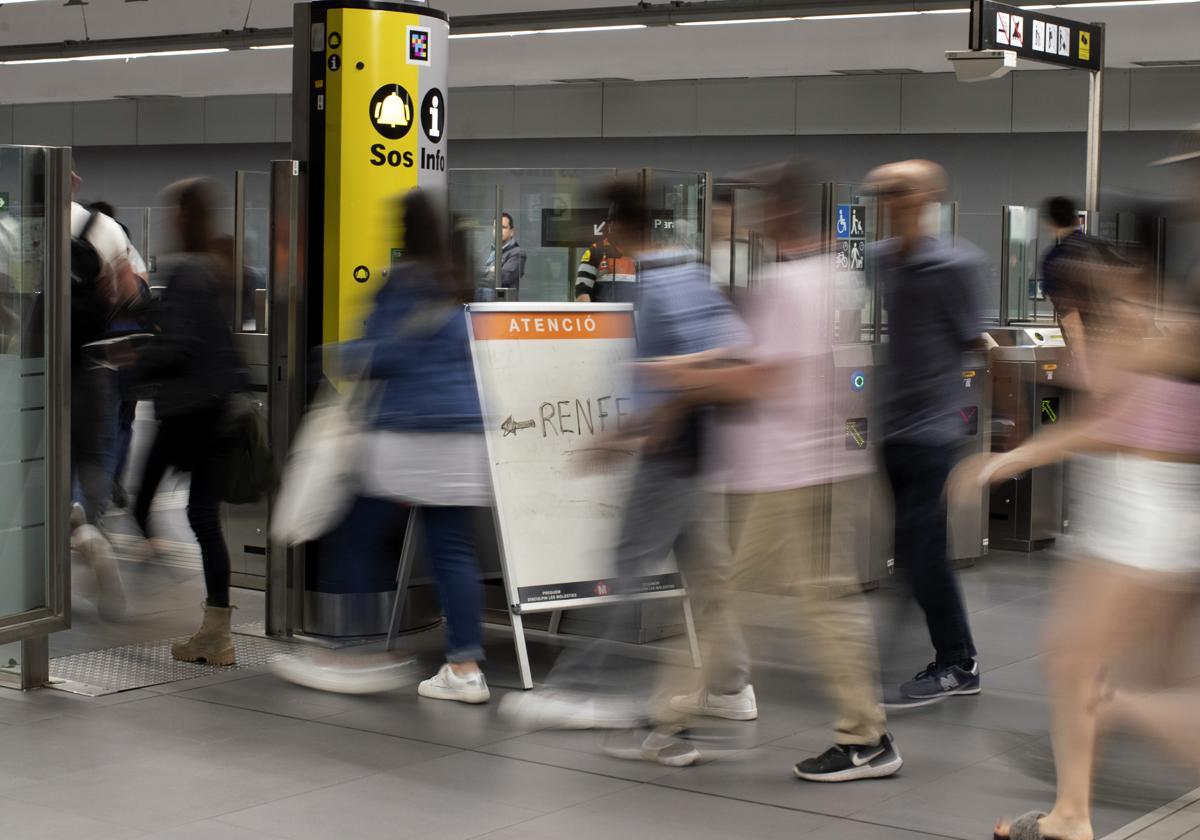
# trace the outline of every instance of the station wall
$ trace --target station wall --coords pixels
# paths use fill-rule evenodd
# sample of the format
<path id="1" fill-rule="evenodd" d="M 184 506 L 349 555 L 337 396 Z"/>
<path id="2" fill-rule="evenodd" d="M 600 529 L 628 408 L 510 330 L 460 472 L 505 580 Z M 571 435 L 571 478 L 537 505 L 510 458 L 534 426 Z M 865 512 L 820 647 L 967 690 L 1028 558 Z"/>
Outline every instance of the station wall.
<path id="1" fill-rule="evenodd" d="M 1087 103 L 1086 76 L 1065 71 L 1021 71 L 997 81 L 965 85 L 949 74 L 788 78 L 455 89 L 451 98 L 451 159 L 453 168 L 668 168 L 726 173 L 796 154 L 826 162 L 833 179 L 853 183 L 878 162 L 922 155 L 942 162 L 950 172 L 952 197 L 960 204 L 960 232 L 987 252 L 992 285 L 999 282 L 1000 210 L 1003 204 L 1033 204 L 1050 193 L 1080 194 L 1084 177 L 1084 125 Z M 264 170 L 270 160 L 289 157 L 290 97 L 269 95 L 0 107 L 0 142 L 74 144 L 87 196 L 101 196 L 121 206 L 153 206 L 163 185 L 184 175 L 207 174 L 231 185 L 234 169 Z M 1172 171 L 1149 168 L 1147 164 L 1174 151 L 1181 129 L 1200 122 L 1200 68 L 1110 71 L 1106 73 L 1103 179 L 1106 206 L 1131 195 L 1171 196 L 1189 188 Z M 1180 243 L 1171 253 L 1182 261 L 1192 259 Z"/>

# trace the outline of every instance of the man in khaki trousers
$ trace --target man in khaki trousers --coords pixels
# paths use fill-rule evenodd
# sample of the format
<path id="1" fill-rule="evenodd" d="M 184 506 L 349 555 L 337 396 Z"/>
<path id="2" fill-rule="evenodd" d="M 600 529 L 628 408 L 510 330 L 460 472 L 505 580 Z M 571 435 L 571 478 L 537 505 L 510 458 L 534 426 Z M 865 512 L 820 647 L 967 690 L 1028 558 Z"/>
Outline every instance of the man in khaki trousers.
<path id="1" fill-rule="evenodd" d="M 818 179 L 798 164 L 786 164 L 767 172 L 766 227 L 779 249 L 780 260 L 762 273 L 743 310 L 755 344 L 742 358 L 664 361 L 656 372 L 691 400 L 729 405 L 715 455 L 724 463 L 719 478 L 726 495 L 734 562 L 730 586 L 752 602 L 756 621 L 769 620 L 800 631 L 820 678 L 819 682 L 837 714 L 833 746 L 821 755 L 796 764 L 795 775 L 808 781 L 837 782 L 893 775 L 903 763 L 888 731 L 880 694 L 875 636 L 854 566 L 851 525 L 835 513 L 846 508 L 832 503 L 835 494 L 851 493 L 869 478 L 846 473 L 834 463 L 835 448 L 843 447 L 843 433 L 831 411 L 834 274 L 829 256 L 820 247 L 817 204 L 806 201 Z M 670 705 L 677 713 L 736 719 L 737 699 L 716 693 L 706 685 L 696 692 L 671 698 Z"/>

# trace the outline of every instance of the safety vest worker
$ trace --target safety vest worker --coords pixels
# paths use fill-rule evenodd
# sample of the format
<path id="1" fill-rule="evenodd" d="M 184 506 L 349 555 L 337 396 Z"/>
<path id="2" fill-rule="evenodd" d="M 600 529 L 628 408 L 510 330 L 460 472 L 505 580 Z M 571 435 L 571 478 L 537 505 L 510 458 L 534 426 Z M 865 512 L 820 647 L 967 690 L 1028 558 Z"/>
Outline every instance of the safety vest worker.
<path id="1" fill-rule="evenodd" d="M 584 252 L 577 273 L 575 290 L 577 302 L 633 302 L 636 282 L 636 268 L 635 261 L 606 239 L 598 243 L 594 243 Z"/>

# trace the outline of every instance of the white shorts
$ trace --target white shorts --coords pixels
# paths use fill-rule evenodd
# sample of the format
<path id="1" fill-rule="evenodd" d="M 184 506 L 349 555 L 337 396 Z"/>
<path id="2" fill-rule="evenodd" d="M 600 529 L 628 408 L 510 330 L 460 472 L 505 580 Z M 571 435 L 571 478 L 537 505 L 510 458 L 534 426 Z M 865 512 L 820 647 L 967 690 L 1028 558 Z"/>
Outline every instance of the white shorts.
<path id="1" fill-rule="evenodd" d="M 1192 575 L 1200 573 L 1200 464 L 1159 461 L 1122 453 L 1079 457 L 1071 463 L 1069 473 L 1072 531 L 1071 546 L 1083 555 L 1142 570 Z"/>

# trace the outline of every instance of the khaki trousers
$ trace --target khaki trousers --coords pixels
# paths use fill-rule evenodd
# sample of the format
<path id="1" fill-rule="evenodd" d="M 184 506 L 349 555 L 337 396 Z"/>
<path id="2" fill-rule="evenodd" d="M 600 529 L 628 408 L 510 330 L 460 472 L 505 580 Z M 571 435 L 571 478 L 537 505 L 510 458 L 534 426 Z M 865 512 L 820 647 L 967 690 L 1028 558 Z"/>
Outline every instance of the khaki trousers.
<path id="1" fill-rule="evenodd" d="M 871 618 L 861 590 L 850 542 L 853 536 L 848 518 L 830 514 L 831 484 L 782 491 L 728 496 L 729 526 L 734 555 L 733 589 L 770 596 L 769 602 L 789 619 L 783 626 L 798 627 L 806 642 L 804 649 L 811 656 L 827 696 L 836 709 L 835 742 L 842 744 L 875 745 L 887 730 L 880 697 L 878 655 Z"/>

